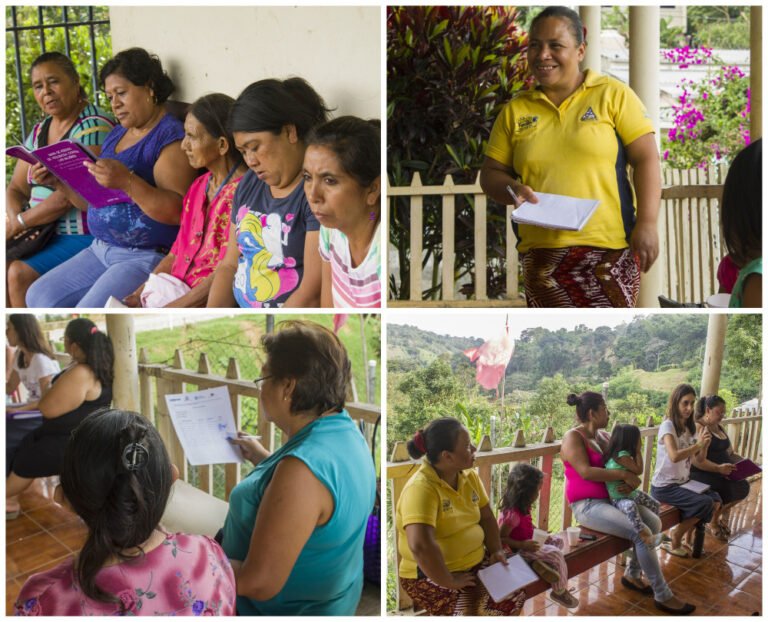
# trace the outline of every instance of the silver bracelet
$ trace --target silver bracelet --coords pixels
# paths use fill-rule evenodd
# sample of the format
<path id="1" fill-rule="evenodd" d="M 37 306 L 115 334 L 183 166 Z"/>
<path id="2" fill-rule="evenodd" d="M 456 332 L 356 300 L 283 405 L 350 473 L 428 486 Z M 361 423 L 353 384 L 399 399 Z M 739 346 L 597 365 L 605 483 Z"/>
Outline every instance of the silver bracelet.
<path id="1" fill-rule="evenodd" d="M 24 220 L 21 213 L 18 213 L 17 216 L 17 220 L 19 223 L 23 228 L 23 229 L 27 229 L 27 225 Z"/>

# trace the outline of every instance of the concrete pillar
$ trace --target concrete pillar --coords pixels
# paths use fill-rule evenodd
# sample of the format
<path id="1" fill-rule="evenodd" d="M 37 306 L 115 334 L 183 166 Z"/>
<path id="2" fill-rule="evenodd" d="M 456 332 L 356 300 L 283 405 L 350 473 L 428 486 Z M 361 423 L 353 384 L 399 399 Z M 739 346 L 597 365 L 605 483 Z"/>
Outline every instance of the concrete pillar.
<path id="1" fill-rule="evenodd" d="M 582 71 L 589 68 L 597 72 L 601 72 L 601 44 L 600 40 L 601 26 L 601 6 L 579 6 L 579 14 L 587 31 L 587 44 L 585 56 L 580 67 Z"/>
<path id="2" fill-rule="evenodd" d="M 727 314 L 721 313 L 711 313 L 709 317 L 702 376 L 702 382 L 700 392 L 701 396 L 716 394 L 719 387 L 728 318 Z"/>
<path id="3" fill-rule="evenodd" d="M 140 412 L 139 393 L 138 364 L 138 355 L 135 336 L 133 316 L 129 314 L 108 314 L 106 318 L 108 335 L 112 341 L 115 356 L 113 394 L 113 404 L 115 408 L 137 412 Z"/>
<path id="4" fill-rule="evenodd" d="M 630 41 L 629 72 L 630 86 L 643 102 L 655 129 L 655 136 L 658 148 L 660 141 L 660 123 L 659 116 L 660 102 L 659 69 L 660 13 L 658 6 L 631 6 L 629 10 Z M 658 258 L 648 273 L 642 275 L 638 303 L 638 307 L 658 307 L 658 296 L 662 290 L 662 262 Z M 659 226 L 659 236 L 662 233 Z"/>
<path id="5" fill-rule="evenodd" d="M 762 137 L 762 6 L 756 5 L 750 7 L 750 78 L 751 100 L 750 130 L 751 140 L 756 140 Z"/>

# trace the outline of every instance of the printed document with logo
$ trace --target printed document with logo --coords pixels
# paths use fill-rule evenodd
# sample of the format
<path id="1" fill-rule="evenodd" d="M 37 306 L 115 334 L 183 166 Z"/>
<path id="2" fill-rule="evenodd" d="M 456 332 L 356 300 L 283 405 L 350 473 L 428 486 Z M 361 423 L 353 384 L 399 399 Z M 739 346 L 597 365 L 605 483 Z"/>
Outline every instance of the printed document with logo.
<path id="1" fill-rule="evenodd" d="M 516 223 L 532 225 L 553 229 L 573 231 L 581 231 L 599 205 L 599 200 L 591 199 L 583 199 L 560 195 L 536 192 L 539 203 L 533 204 L 526 201 L 511 213 L 511 219 Z"/>
<path id="2" fill-rule="evenodd" d="M 538 576 L 520 555 L 513 555 L 507 559 L 508 564 L 506 566 L 500 562 L 491 565 L 478 571 L 478 577 L 483 584 L 494 601 L 498 603 L 509 597 L 519 589 L 539 580 Z"/>
<path id="3" fill-rule="evenodd" d="M 194 466 L 212 464 L 241 463 L 243 459 L 237 447 L 232 445 L 228 439 L 237 437 L 229 394 L 227 387 L 217 387 L 200 391 L 170 395 L 166 395 L 166 401 L 174 428 L 190 464 Z"/>

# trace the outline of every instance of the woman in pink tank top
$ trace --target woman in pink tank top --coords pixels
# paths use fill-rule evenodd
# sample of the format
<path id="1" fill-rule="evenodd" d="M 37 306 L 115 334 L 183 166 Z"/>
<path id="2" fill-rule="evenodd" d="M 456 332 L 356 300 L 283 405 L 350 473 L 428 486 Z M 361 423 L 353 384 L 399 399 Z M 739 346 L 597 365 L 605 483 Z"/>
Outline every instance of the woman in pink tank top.
<path id="1" fill-rule="evenodd" d="M 672 615 L 688 615 L 696 608 L 676 598 L 664 579 L 655 550 L 645 545 L 632 527 L 628 518 L 610 503 L 605 483 L 609 481 L 622 481 L 628 492 L 641 484 L 640 479 L 634 474 L 625 470 L 609 470 L 604 468 L 603 453 L 608 446 L 609 436 L 603 429 L 607 427 L 610 413 L 601 394 L 592 392 L 585 392 L 580 395 L 570 394 L 567 399 L 568 404 L 575 407 L 579 424 L 564 435 L 561 447 L 561 456 L 564 465 L 566 497 L 578 522 L 591 529 L 630 540 L 634 543 L 635 557 L 629 560 L 621 583 L 625 588 L 653 596 L 657 608 Z M 641 518 L 653 533 L 659 533 L 661 526 L 661 520 L 650 511 L 646 513 L 641 511 Z M 643 574 L 647 577 L 648 583 L 643 578 Z"/>

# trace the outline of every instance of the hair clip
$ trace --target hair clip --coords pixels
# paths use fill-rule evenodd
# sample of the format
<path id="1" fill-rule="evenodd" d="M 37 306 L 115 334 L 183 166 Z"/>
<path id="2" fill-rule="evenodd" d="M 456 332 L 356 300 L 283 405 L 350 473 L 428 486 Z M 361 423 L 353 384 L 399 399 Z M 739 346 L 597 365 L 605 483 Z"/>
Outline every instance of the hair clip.
<path id="1" fill-rule="evenodd" d="M 91 327 L 90 334 L 93 335 L 99 332 L 99 330 L 97 326 Z"/>
<path id="2" fill-rule="evenodd" d="M 142 445 L 136 442 L 127 444 L 122 453 L 122 464 L 125 469 L 129 471 L 136 471 L 144 467 L 148 461 L 149 455 L 148 450 Z"/>

